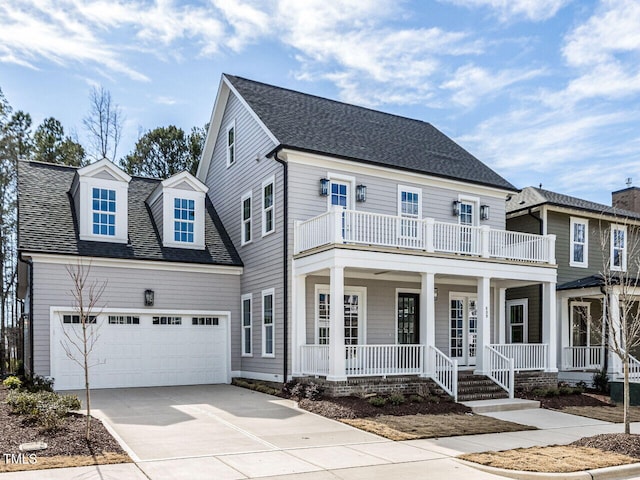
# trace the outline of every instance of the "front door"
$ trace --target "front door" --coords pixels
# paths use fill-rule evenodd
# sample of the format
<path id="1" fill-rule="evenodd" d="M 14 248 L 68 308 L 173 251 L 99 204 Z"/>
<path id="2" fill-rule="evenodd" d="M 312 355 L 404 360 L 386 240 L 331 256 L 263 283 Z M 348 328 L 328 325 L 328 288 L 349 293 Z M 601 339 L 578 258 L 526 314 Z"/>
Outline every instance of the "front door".
<path id="1" fill-rule="evenodd" d="M 344 300 L 344 329 L 345 345 L 358 345 L 361 333 L 362 300 L 363 294 L 358 290 L 353 290 L 345 289 Z M 323 288 L 318 290 L 317 296 L 316 313 L 316 344 L 329 344 L 330 306 L 330 295 L 328 291 Z"/>
<path id="2" fill-rule="evenodd" d="M 477 299 L 470 296 L 463 295 L 459 296 L 451 296 L 450 301 L 450 357 L 457 359 L 460 366 L 474 366 L 476 362 L 477 334 Z"/>
<path id="3" fill-rule="evenodd" d="M 459 219 L 459 224 L 463 226 L 460 233 L 460 250 L 463 252 L 467 252 L 471 253 L 475 251 L 474 245 L 475 233 L 472 227 L 476 225 L 475 215 L 476 215 L 474 202 L 461 201 L 459 206 L 460 210 Z"/>
<path id="4" fill-rule="evenodd" d="M 419 344 L 419 294 L 400 292 L 398 296 L 397 329 L 397 344 Z"/>

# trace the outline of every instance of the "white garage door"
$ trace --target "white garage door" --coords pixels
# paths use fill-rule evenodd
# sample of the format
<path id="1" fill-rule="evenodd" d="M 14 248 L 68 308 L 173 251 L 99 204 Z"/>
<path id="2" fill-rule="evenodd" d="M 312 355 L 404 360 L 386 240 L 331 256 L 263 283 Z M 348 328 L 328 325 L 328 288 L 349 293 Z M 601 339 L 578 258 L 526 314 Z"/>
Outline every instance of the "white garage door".
<path id="1" fill-rule="evenodd" d="M 90 357 L 90 388 L 104 388 L 228 383 L 230 379 L 228 328 L 229 324 L 228 315 L 197 312 L 186 314 L 173 312 L 169 314 L 102 313 L 96 320 L 98 337 Z M 62 342 L 70 346 L 77 359 L 83 360 L 70 341 L 71 339 L 80 346 L 81 326 L 76 323 L 80 319 L 70 312 L 55 312 L 51 319 L 51 375 L 55 380 L 54 387 L 59 390 L 84 388 L 84 371 L 78 364 L 68 357 Z"/>

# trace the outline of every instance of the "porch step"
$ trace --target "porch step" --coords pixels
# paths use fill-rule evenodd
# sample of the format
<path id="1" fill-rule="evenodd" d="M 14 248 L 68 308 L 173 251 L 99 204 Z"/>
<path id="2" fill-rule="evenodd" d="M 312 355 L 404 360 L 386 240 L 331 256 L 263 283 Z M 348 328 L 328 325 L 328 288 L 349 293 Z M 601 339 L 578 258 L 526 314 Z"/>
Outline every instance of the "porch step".
<path id="1" fill-rule="evenodd" d="M 487 377 L 467 372 L 459 372 L 458 379 L 458 401 L 461 402 L 491 400 L 508 398 L 508 393 Z"/>
<path id="2" fill-rule="evenodd" d="M 540 408 L 540 402 L 531 400 L 519 399 L 516 398 L 512 399 L 505 398 L 507 399 L 501 399 L 481 400 L 460 402 L 464 405 L 472 409 L 473 412 L 478 414 L 485 413 L 520 410 Z"/>

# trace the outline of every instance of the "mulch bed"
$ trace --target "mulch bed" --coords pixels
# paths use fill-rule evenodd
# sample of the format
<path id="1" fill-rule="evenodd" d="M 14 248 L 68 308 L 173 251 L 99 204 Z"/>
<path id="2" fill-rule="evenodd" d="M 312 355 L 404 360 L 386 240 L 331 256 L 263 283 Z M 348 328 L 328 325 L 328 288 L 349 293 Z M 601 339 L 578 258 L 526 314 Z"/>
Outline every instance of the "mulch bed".
<path id="1" fill-rule="evenodd" d="M 47 443 L 48 449 L 36 452 L 38 457 L 46 457 L 63 455 L 70 456 L 89 456 L 107 452 L 122 454 L 127 454 L 99 420 L 92 419 L 91 423 L 90 442 L 85 441 L 86 416 L 79 414 L 71 414 L 62 428 L 54 432 L 41 432 L 39 427 L 28 421 L 22 416 L 12 414 L 9 407 L 5 402 L 8 390 L 0 385 L 0 454 L 18 454 L 20 444 L 28 442 L 43 441 Z"/>
<path id="2" fill-rule="evenodd" d="M 640 460 L 640 435 L 634 434 L 602 434 L 593 436 L 581 438 L 570 445 L 583 446 L 603 450 L 629 456 Z"/>
<path id="3" fill-rule="evenodd" d="M 596 395 L 589 393 L 575 394 L 561 395 L 550 397 L 536 396 L 530 393 L 526 393 L 521 395 L 522 398 L 540 401 L 541 408 L 560 410 L 566 407 L 575 406 L 593 406 L 612 407 L 613 405 L 603 395 Z"/>
<path id="4" fill-rule="evenodd" d="M 299 407 L 311 412 L 333 419 L 345 419 L 368 418 L 383 415 L 399 416 L 420 414 L 427 415 L 456 414 L 463 414 L 471 412 L 471 409 L 463 405 L 442 399 L 437 400 L 426 399 L 422 402 L 407 402 L 400 405 L 387 404 L 381 407 L 377 407 L 370 404 L 367 399 L 352 396 L 328 398 L 314 401 L 306 399 L 299 400 Z"/>

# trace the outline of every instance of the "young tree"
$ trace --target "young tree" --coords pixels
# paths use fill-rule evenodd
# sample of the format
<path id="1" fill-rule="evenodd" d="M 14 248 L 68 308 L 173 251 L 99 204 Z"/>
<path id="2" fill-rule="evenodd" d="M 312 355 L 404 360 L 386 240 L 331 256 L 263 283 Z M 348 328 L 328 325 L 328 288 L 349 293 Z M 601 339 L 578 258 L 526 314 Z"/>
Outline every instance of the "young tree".
<path id="1" fill-rule="evenodd" d="M 115 161 L 118 147 L 120 141 L 123 123 L 123 118 L 119 105 L 112 103 L 111 93 L 102 86 L 99 88 L 94 87 L 90 93 L 90 109 L 88 115 L 83 119 L 83 123 L 89 134 L 89 140 L 91 147 L 91 155 L 96 161 L 105 158 Z"/>
<path id="2" fill-rule="evenodd" d="M 603 317 L 609 350 L 619 358 L 622 364 L 624 377 L 623 386 L 624 429 L 626 434 L 630 433 L 629 401 L 630 397 L 630 367 L 633 362 L 631 351 L 640 346 L 640 310 L 639 306 L 640 294 L 639 288 L 640 278 L 640 228 L 619 217 L 616 222 L 607 223 L 600 221 L 600 245 L 602 253 L 602 269 L 601 274 L 604 294 Z"/>
<path id="3" fill-rule="evenodd" d="M 86 157 L 84 149 L 78 142 L 69 136 L 65 136 L 64 129 L 61 122 L 51 116 L 43 121 L 37 128 L 34 135 L 34 159 L 38 161 L 75 166 L 82 166 L 86 164 Z"/>
<path id="4" fill-rule="evenodd" d="M 65 338 L 61 340 L 61 344 L 67 356 L 83 369 L 85 383 L 86 423 L 85 432 L 87 441 L 90 437 L 91 406 L 90 403 L 90 379 L 89 374 L 90 368 L 104 362 L 97 359 L 92 358 L 92 352 L 99 338 L 99 331 L 100 325 L 96 319 L 104 307 L 100 305 L 101 299 L 106 287 L 106 282 L 100 282 L 90 279 L 91 265 L 85 266 L 79 261 L 74 265 L 68 265 L 66 269 L 72 281 L 72 288 L 70 293 L 73 298 L 74 306 L 74 311 L 79 317 L 79 329 L 72 324 L 66 324 L 62 323 L 63 331 Z"/>

